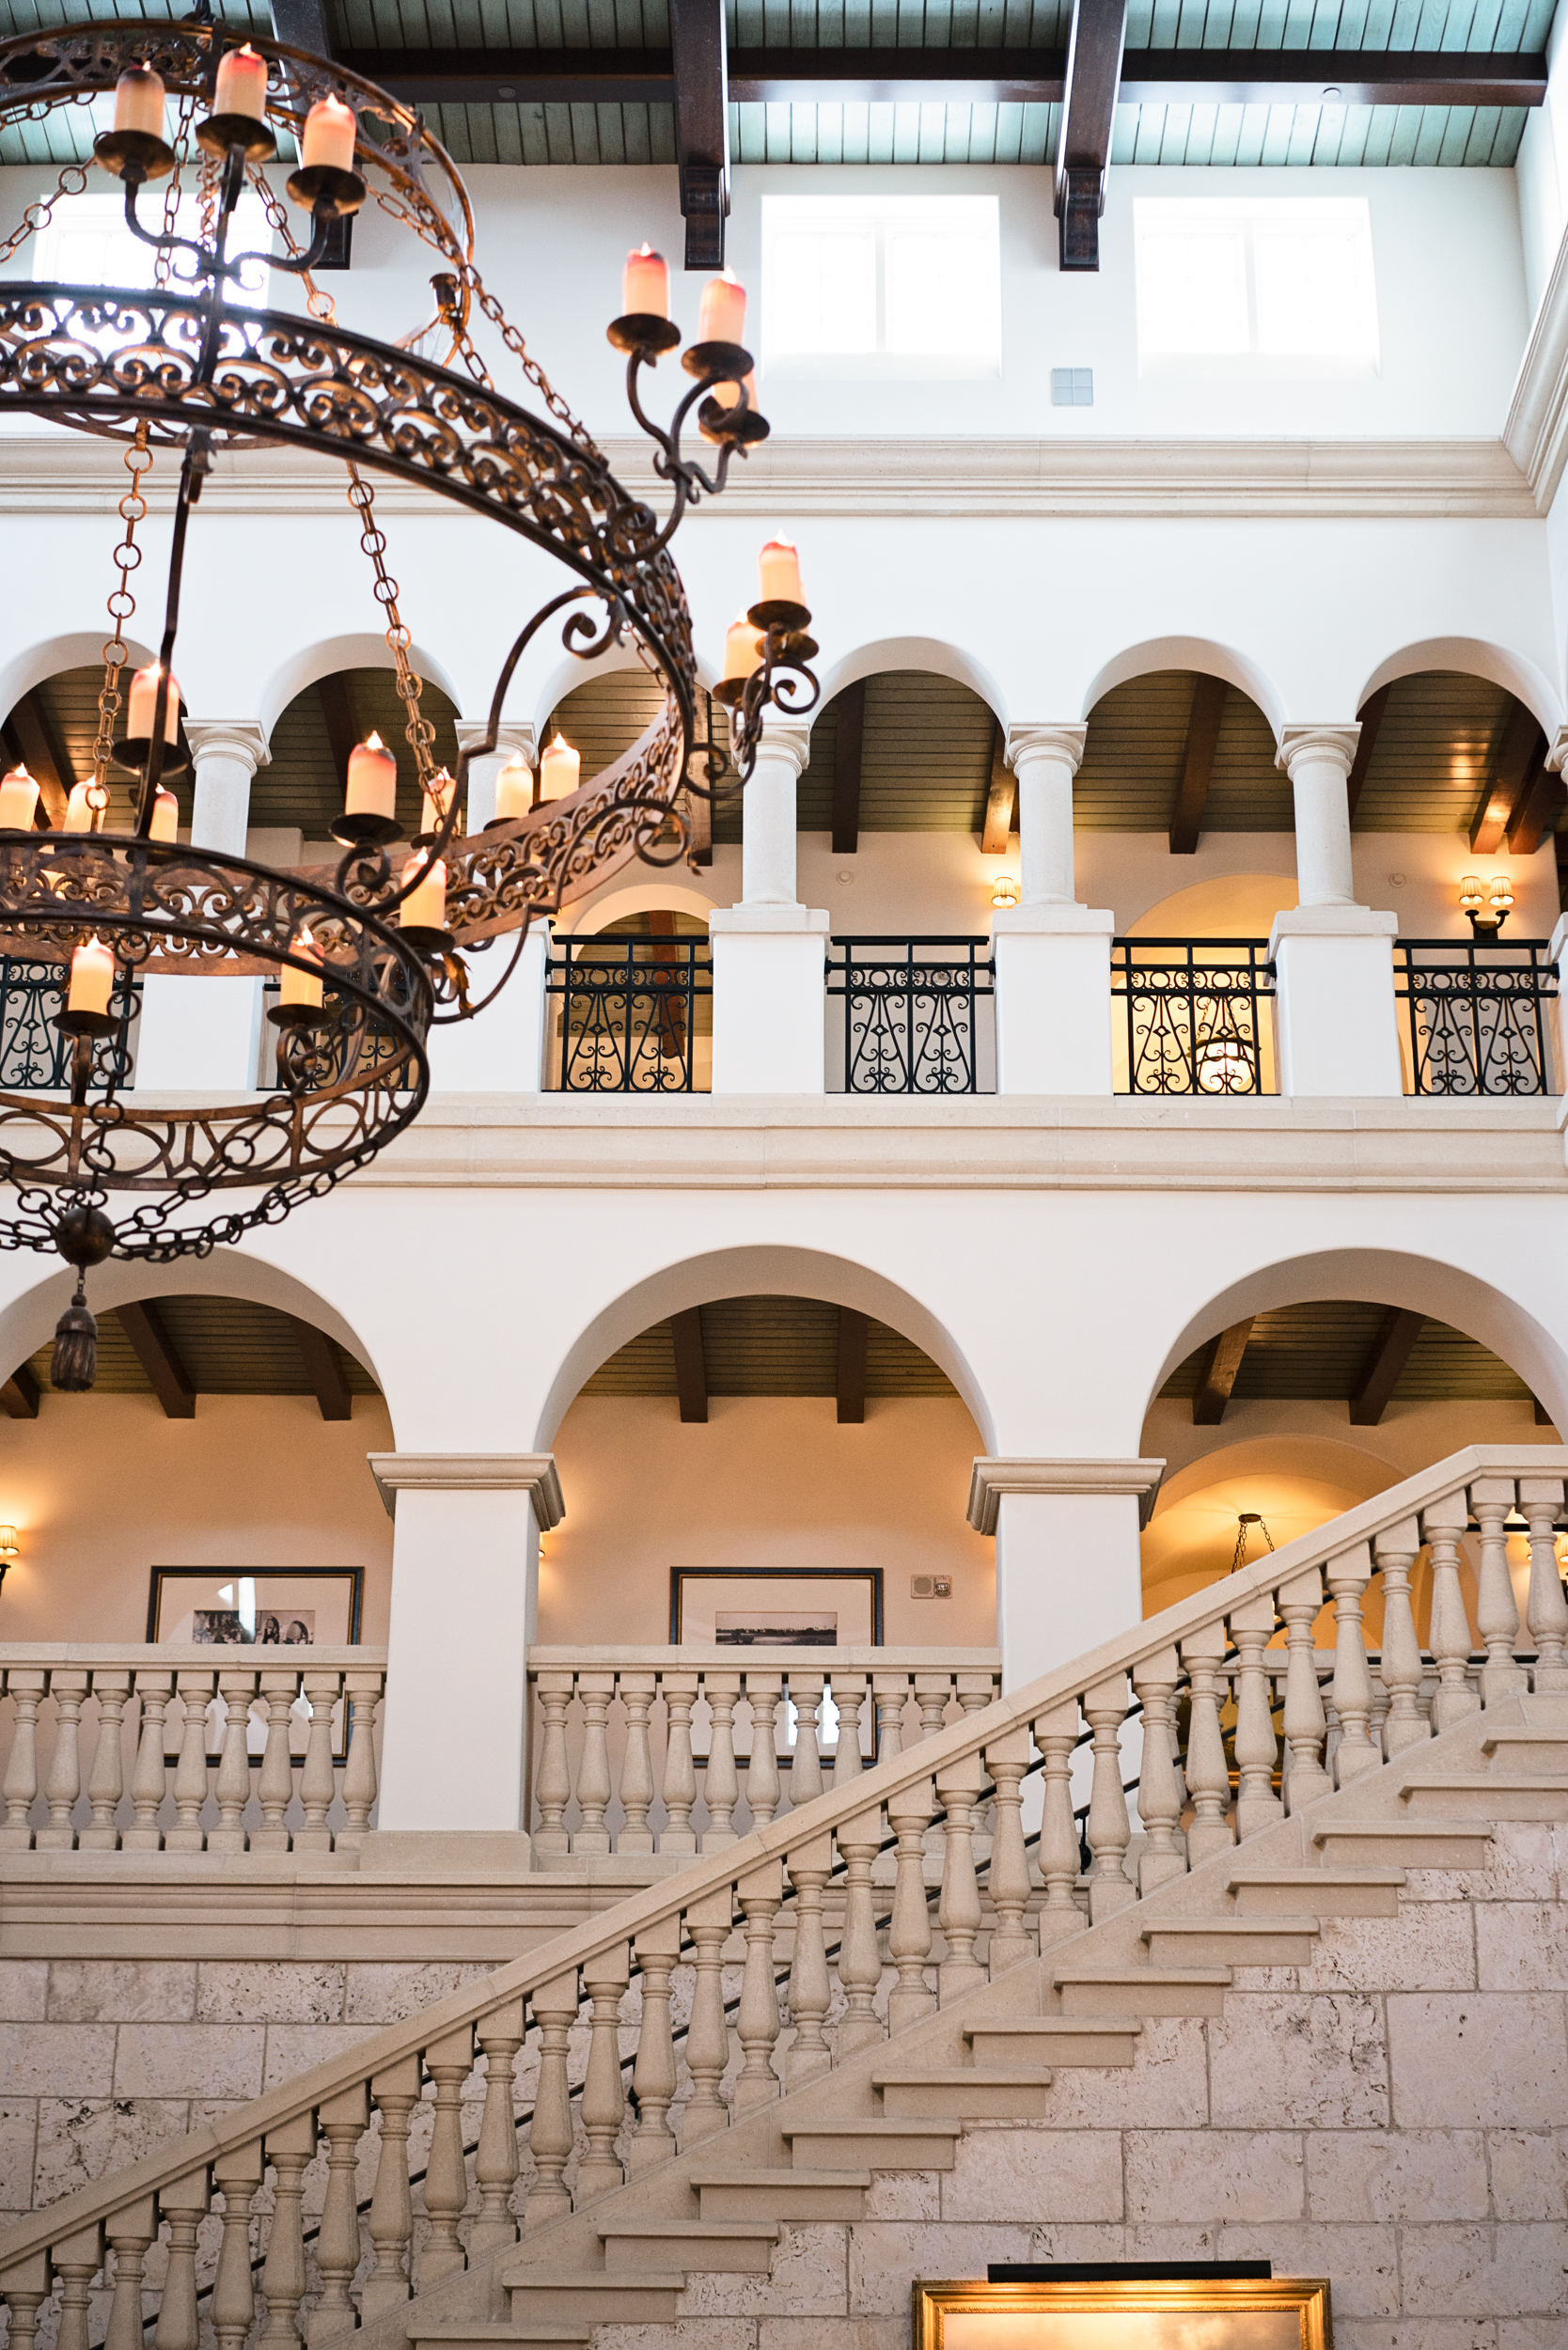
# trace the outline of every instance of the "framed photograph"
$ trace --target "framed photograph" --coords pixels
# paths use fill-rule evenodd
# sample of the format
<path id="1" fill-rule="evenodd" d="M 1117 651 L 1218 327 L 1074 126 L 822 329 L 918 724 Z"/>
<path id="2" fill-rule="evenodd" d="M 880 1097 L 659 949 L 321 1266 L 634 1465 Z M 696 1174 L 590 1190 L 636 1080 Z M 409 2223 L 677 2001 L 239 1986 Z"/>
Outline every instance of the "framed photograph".
<path id="1" fill-rule="evenodd" d="M 1143 2278 L 1132 2273 L 1091 2280 L 1027 2283 L 956 2281 L 917 2283 L 913 2289 L 913 2350 L 1332 2350 L 1329 2284 L 1325 2280 L 1172 2276 Z"/>
<path id="2" fill-rule="evenodd" d="M 360 1567 L 236 1568 L 154 1567 L 151 1572 L 147 1637 L 149 1643 L 300 1648 L 349 1646 L 359 1642 L 364 1574 Z"/>
<path id="3" fill-rule="evenodd" d="M 883 1576 L 881 1569 L 672 1568 L 669 1638 L 672 1646 L 849 1648 L 883 1644 Z"/>

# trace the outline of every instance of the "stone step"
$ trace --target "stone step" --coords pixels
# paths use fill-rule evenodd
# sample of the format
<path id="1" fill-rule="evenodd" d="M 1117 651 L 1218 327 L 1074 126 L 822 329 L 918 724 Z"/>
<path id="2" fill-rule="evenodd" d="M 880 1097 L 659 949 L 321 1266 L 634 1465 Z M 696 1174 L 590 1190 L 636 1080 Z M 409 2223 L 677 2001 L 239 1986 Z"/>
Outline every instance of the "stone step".
<path id="1" fill-rule="evenodd" d="M 1312 1832 L 1311 1842 L 1327 1863 L 1366 1862 L 1407 1869 L 1470 1870 L 1487 1866 L 1490 1834 L 1484 1824 L 1472 1820 L 1419 1820 L 1399 1816 L 1382 1820 L 1326 1822 Z"/>
<path id="2" fill-rule="evenodd" d="M 969 2066 L 874 2072 L 871 2076 L 872 2089 L 882 2095 L 885 2114 L 890 2119 L 904 2120 L 933 2116 L 982 2120 L 1040 2119 L 1048 2114 L 1048 2093 L 1054 2077 L 1050 2068 Z"/>
<path id="3" fill-rule="evenodd" d="M 724 2172 L 695 2171 L 688 2182 L 698 2193 L 702 2222 L 766 2218 L 781 2221 L 852 2221 L 861 2217 L 865 2196 L 873 2182 L 870 2169 L 814 2170 L 749 2169 L 742 2167 Z"/>
<path id="4" fill-rule="evenodd" d="M 1080 1966 L 1057 1965 L 1048 1971 L 1067 2015 L 1126 2014 L 1158 2017 L 1222 2014 L 1225 1992 L 1232 1981 L 1229 1966 L 1162 1967 L 1086 1964 Z"/>
<path id="5" fill-rule="evenodd" d="M 1300 1966 L 1311 1964 L 1314 1940 L 1322 1929 L 1316 1916 L 1281 1914 L 1261 1918 L 1220 1916 L 1175 1917 L 1151 1921 L 1140 1932 L 1154 1968 L 1192 1966 Z"/>
<path id="6" fill-rule="evenodd" d="M 1399 1868 L 1333 1869 L 1325 1868 L 1255 1868 L 1232 1870 L 1226 1889 L 1234 1898 L 1240 1915 L 1264 1917 L 1295 1912 L 1305 1897 L 1319 1915 L 1392 1917 L 1398 1914 L 1398 1892 L 1406 1883 L 1405 1872 Z"/>
<path id="7" fill-rule="evenodd" d="M 1568 1777 L 1542 1773 L 1507 1775 L 1496 1770 L 1478 1774 L 1452 1774 L 1409 1780 L 1400 1794 L 1413 1819 L 1433 1817 L 1522 1822 L 1559 1821 L 1568 1816 Z"/>
<path id="8" fill-rule="evenodd" d="M 1568 1771 L 1568 1730 L 1527 1725 L 1502 1726 L 1489 1732 L 1482 1742 L 1482 1751 L 1495 1765 L 1517 1773 Z"/>
<path id="9" fill-rule="evenodd" d="M 606 2222 L 596 2230 L 604 2248 L 606 2274 L 645 2270 L 652 2252 L 662 2247 L 692 2268 L 707 2273 L 768 2274 L 780 2232 L 777 2220 L 759 2217 L 737 2220 L 660 2220 L 652 2222 Z"/>
<path id="10" fill-rule="evenodd" d="M 1103 2020 L 1065 2016 L 991 2021 L 965 2028 L 964 2035 L 977 2065 L 1048 2063 L 1053 2066 L 1126 2067 L 1132 2065 L 1142 2021 L 1136 2017 Z"/>
<path id="11" fill-rule="evenodd" d="M 524 2350 L 551 2350 L 551 2345 L 561 2345 L 561 2350 L 576 2350 L 592 2340 L 592 2327 L 587 2323 L 531 2324 L 520 2325 L 508 2321 L 493 2322 L 476 2320 L 420 2323 L 412 2318 L 406 2328 L 406 2338 L 412 2344 L 430 2343 L 441 2350 L 501 2350 L 501 2345 L 517 2344 Z"/>
<path id="12" fill-rule="evenodd" d="M 513 2319 L 534 2328 L 565 2321 L 572 2326 L 661 2324 L 674 2319 L 676 2300 L 686 2287 L 686 2271 L 666 2266 L 638 2274 L 513 2264 L 505 2272 L 501 2280 L 510 2296 Z"/>
<path id="13" fill-rule="evenodd" d="M 792 2167 L 799 2171 L 864 2166 L 875 2170 L 947 2170 L 954 2167 L 957 2140 L 964 2132 L 962 2120 L 934 2117 L 922 2120 L 863 2119 L 839 2122 L 815 2121 L 784 2127 L 780 2134 L 790 2142 Z"/>

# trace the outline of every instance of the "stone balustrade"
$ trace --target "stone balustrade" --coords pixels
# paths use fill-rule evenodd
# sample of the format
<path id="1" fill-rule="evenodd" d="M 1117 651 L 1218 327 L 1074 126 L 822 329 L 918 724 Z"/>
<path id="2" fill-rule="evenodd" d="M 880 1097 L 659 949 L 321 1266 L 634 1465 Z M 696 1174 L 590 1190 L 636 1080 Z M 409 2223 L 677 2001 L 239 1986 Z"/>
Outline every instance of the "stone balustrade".
<path id="1" fill-rule="evenodd" d="M 377 1795 L 376 1716 L 385 1687 L 385 1650 L 358 1647 L 311 1649 L 0 1643 L 0 1684 L 7 1700 L 8 1747 L 0 1775 L 0 1854 L 86 1852 L 255 1855 L 356 1853 L 366 1836 Z"/>
<path id="2" fill-rule="evenodd" d="M 1522 1692 L 1568 1692 L 1568 1611 L 1556 1557 L 1568 1449 L 1473 1448 L 1000 1700 L 617 1903 L 608 1913 L 147 2155 L 0 2233 L 0 2277 L 14 2350 L 31 2350 L 41 2312 L 59 2350 L 88 2350 L 88 2311 L 105 2295 L 113 2350 L 144 2340 L 146 2280 L 157 2278 L 159 2343 L 244 2342 L 264 2299 L 268 2340 L 312 2344 L 396 2314 L 418 2292 L 698 2142 L 1023 1962 L 1352 1782 L 1474 1712 Z M 1410 1578 L 1423 1549 L 1432 1573 L 1430 1662 L 1418 1643 Z M 301 2181 L 320 2148 L 327 2155 L 324 2197 L 307 2240 Z M 1531 1558 L 1523 1625 L 1507 1558 L 1513 1529 L 1527 1532 Z M 1376 1675 L 1363 1636 L 1364 1604 L 1376 1578 L 1384 1625 Z M 1476 1529 L 1475 1621 L 1467 1613 L 1460 1547 Z M 990 1838 L 976 1838 L 980 1806 L 990 1805 Z M 1272 1704 L 1283 1668 L 1282 1721 Z"/>

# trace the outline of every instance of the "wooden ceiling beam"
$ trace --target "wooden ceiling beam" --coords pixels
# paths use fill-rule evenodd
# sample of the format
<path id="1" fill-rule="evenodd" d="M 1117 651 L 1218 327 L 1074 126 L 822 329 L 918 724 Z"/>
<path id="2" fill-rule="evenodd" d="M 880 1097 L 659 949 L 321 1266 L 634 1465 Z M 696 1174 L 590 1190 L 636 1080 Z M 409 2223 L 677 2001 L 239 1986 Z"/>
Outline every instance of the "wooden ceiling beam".
<path id="1" fill-rule="evenodd" d="M 1007 855 L 1013 828 L 1016 804 L 1016 777 L 1006 762 L 1006 728 L 999 719 L 995 725 L 991 774 L 980 842 L 981 854 L 989 855 Z"/>
<path id="2" fill-rule="evenodd" d="M 116 1308 L 119 1323 L 167 1418 L 195 1418 L 196 1390 L 155 1305 L 146 1300 Z"/>
<path id="3" fill-rule="evenodd" d="M 836 1389 L 838 1424 L 861 1424 L 865 1419 L 869 1318 L 865 1313 L 840 1307 L 839 1313 Z"/>
<path id="4" fill-rule="evenodd" d="M 316 1326 L 297 1317 L 290 1316 L 306 1375 L 316 1397 L 322 1420 L 343 1422 L 352 1419 L 353 1397 L 336 1350 L 328 1337 Z"/>
<path id="5" fill-rule="evenodd" d="M 324 0 L 269 0 L 273 38 L 289 46 L 330 60 L 335 53 Z M 315 268 L 324 271 L 346 270 L 351 266 L 353 214 L 341 214 L 330 223 L 325 251 Z"/>
<path id="6" fill-rule="evenodd" d="M 35 689 L 18 701 L 8 722 L 8 731 L 15 740 L 22 760 L 39 785 L 39 809 L 50 828 L 63 827 L 68 794 L 78 779 L 64 743 L 39 693 Z"/>
<path id="7" fill-rule="evenodd" d="M 317 681 L 317 689 L 334 763 L 337 771 L 340 787 L 346 789 L 349 758 L 359 741 L 351 691 L 346 675 L 339 672 Z"/>
<path id="8" fill-rule="evenodd" d="M 1058 223 L 1058 263 L 1063 272 L 1097 272 L 1099 267 L 1099 221 L 1103 212 L 1126 31 L 1126 0 L 1074 0 L 1064 74 L 1062 126 L 1057 152 L 1054 206 Z"/>
<path id="9" fill-rule="evenodd" d="M 0 1406 L 7 1417 L 13 1418 L 38 1418 L 41 1393 L 39 1383 L 26 1361 L 18 1365 L 8 1379 L 0 1384 Z"/>
<path id="10" fill-rule="evenodd" d="M 856 854 L 858 846 L 866 682 L 862 679 L 844 688 L 838 697 L 832 807 L 832 847 L 835 854 Z"/>
<path id="11" fill-rule="evenodd" d="M 1359 734 L 1347 782 L 1348 821 L 1353 823 L 1375 748 L 1391 690 L 1391 684 L 1377 689 L 1368 699 L 1359 713 Z"/>
<path id="12" fill-rule="evenodd" d="M 709 1418 L 707 1379 L 699 1307 L 676 1312 L 671 1318 L 671 1324 L 680 1419 L 687 1423 L 706 1423 Z"/>
<path id="13" fill-rule="evenodd" d="M 1210 1427 L 1220 1424 L 1230 1402 L 1253 1325 L 1254 1317 L 1248 1317 L 1216 1335 L 1205 1351 L 1193 1401 L 1193 1424 Z"/>
<path id="14" fill-rule="evenodd" d="M 1545 765 L 1545 737 L 1542 735 L 1535 758 L 1516 798 L 1506 834 L 1509 854 L 1520 857 L 1536 854 L 1547 831 L 1554 830 L 1563 801 L 1565 789 L 1562 775 L 1551 772 Z"/>
<path id="15" fill-rule="evenodd" d="M 685 227 L 683 267 L 688 271 L 717 271 L 725 265 L 725 225 L 730 205 L 729 123 L 728 48 L 725 0 L 669 0 L 670 51 L 680 205 Z"/>
<path id="16" fill-rule="evenodd" d="M 1229 688 L 1224 680 L 1200 672 L 1196 679 L 1189 714 L 1182 775 L 1177 791 L 1169 831 L 1169 849 L 1172 855 L 1197 853 L 1217 742 Z"/>
<path id="17" fill-rule="evenodd" d="M 1483 855 L 1495 853 L 1502 844 L 1536 760 L 1544 756 L 1544 737 L 1533 713 L 1515 701 L 1506 722 L 1488 782 L 1483 791 L 1469 834 L 1471 853 Z"/>
<path id="18" fill-rule="evenodd" d="M 1352 1426 L 1377 1426 L 1423 1326 L 1425 1316 L 1416 1311 L 1390 1308 L 1385 1314 L 1353 1387 L 1349 1401 L 1349 1416 Z"/>

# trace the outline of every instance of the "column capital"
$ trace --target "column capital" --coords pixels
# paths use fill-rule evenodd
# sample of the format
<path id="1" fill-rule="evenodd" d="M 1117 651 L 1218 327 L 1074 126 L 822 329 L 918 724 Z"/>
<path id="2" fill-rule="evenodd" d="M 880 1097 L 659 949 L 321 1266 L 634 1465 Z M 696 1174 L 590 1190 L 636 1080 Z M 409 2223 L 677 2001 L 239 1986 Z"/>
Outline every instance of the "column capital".
<path id="1" fill-rule="evenodd" d="M 548 1531 L 564 1518 L 565 1511 L 554 1453 L 486 1454 L 396 1452 L 366 1455 L 389 1516 L 396 1516 L 396 1495 L 400 1491 L 527 1491 L 541 1530 Z"/>
<path id="2" fill-rule="evenodd" d="M 759 755 L 789 762 L 796 778 L 805 771 L 809 760 L 811 722 L 807 716 L 785 713 L 771 705 L 764 714 Z"/>
<path id="3" fill-rule="evenodd" d="M 1568 726 L 1560 725 L 1555 731 L 1545 755 L 1544 763 L 1547 771 L 1561 774 L 1568 765 Z"/>
<path id="4" fill-rule="evenodd" d="M 1082 759 L 1087 739 L 1087 724 L 1058 724 L 1043 722 L 1021 722 L 1008 725 L 1006 730 L 1005 763 L 1016 773 L 1021 760 L 1043 756 L 1066 762 L 1075 775 Z"/>
<path id="5" fill-rule="evenodd" d="M 205 721 L 186 719 L 184 730 L 195 760 L 198 761 L 205 757 L 228 757 L 247 766 L 251 774 L 270 763 L 271 755 L 266 731 L 257 720 Z"/>
<path id="6" fill-rule="evenodd" d="M 538 765 L 538 729 L 530 720 L 502 720 L 497 727 L 494 756 L 504 758 L 519 755 L 531 766 Z M 455 732 L 460 751 L 475 752 L 483 744 L 489 729 L 489 721 L 460 719 L 455 720 Z"/>
<path id="7" fill-rule="evenodd" d="M 1282 730 L 1276 764 L 1295 780 L 1295 766 L 1299 760 L 1337 764 L 1347 778 L 1354 761 L 1361 729 L 1359 721 L 1346 725 L 1325 724 L 1286 726 Z"/>
<path id="8" fill-rule="evenodd" d="M 982 1536 L 996 1533 L 1000 1497 L 1006 1495 L 1044 1496 L 1122 1496 L 1138 1498 L 1140 1526 L 1147 1523 L 1167 1465 L 1163 1459 L 1030 1458 L 1016 1457 L 978 1457 L 973 1461 L 967 1520 Z"/>

